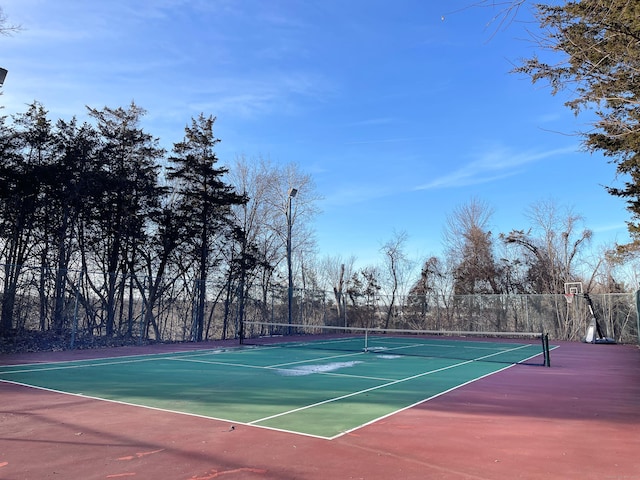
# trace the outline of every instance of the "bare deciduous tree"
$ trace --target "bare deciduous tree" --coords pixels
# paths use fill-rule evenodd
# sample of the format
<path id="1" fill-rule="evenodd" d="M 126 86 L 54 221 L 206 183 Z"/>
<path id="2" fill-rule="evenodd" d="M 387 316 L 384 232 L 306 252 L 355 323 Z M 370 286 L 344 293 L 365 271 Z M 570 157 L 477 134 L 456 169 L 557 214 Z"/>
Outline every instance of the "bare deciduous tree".
<path id="1" fill-rule="evenodd" d="M 447 227 L 445 231 L 445 241 L 447 245 L 447 253 L 454 267 L 454 291 L 458 294 L 487 293 L 501 293 L 500 270 L 494 258 L 492 234 L 487 228 L 493 211 L 485 202 L 474 198 L 468 203 L 455 209 L 453 213 L 447 218 Z"/>
<path id="2" fill-rule="evenodd" d="M 322 274 L 325 279 L 326 284 L 331 287 L 336 305 L 336 312 L 338 320 L 340 324 L 345 324 L 346 320 L 346 300 L 345 295 L 352 277 L 355 261 L 355 257 L 351 256 L 346 259 L 339 256 L 328 256 L 323 258 L 321 265 Z"/>
<path id="3" fill-rule="evenodd" d="M 385 328 L 389 328 L 390 321 L 393 314 L 399 290 L 406 280 L 407 275 L 411 267 L 411 263 L 404 250 L 408 237 L 407 232 L 396 232 L 391 239 L 384 244 L 381 248 L 384 258 L 384 262 L 388 284 L 388 289 L 389 303 L 387 307 L 385 322 Z"/>
<path id="4" fill-rule="evenodd" d="M 512 230 L 509 234 L 500 236 L 505 243 L 518 245 L 523 248 L 526 254 L 525 260 L 528 265 L 528 279 L 532 289 L 531 293 L 562 293 L 564 283 L 576 280 L 577 276 L 574 266 L 574 262 L 582 247 L 588 243 L 592 236 L 591 229 L 581 229 L 583 218 L 574 213 L 571 209 L 561 212 L 557 204 L 552 201 L 542 201 L 532 206 L 527 216 L 533 222 L 533 226 L 528 230 Z"/>

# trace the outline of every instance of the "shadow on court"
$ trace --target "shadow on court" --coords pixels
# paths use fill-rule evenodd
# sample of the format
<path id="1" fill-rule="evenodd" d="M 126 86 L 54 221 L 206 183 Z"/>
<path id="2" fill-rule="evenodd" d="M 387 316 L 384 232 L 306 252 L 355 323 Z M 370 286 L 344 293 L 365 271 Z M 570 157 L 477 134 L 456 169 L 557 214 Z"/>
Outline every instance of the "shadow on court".
<path id="1" fill-rule="evenodd" d="M 216 478 L 235 479 L 303 479 L 352 478 L 377 479 L 567 479 L 640 478 L 640 408 L 640 351 L 636 346 L 598 345 L 559 342 L 560 347 L 553 352 L 551 369 L 518 365 L 376 422 L 331 441 L 248 426 L 87 399 L 0 382 L 0 478 L 13 479 L 51 478 L 98 479 L 114 478 L 207 480 Z M 19 361 L 0 355 L 0 363 L 25 363 L 24 355 Z M 51 362 L 67 354 L 48 354 Z"/>

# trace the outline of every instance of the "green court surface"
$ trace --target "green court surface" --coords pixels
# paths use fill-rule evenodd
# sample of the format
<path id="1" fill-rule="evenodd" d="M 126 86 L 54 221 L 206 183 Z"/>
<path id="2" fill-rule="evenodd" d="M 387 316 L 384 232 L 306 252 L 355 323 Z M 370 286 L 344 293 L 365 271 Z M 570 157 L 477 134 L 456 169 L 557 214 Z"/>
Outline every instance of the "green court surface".
<path id="1" fill-rule="evenodd" d="M 406 408 L 511 366 L 516 363 L 542 354 L 538 345 L 482 342 L 481 347 L 468 345 L 455 347 L 465 351 L 456 358 L 403 355 L 379 351 L 342 352 L 310 348 L 294 348 L 278 346 L 244 347 L 56 363 L 9 366 L 0 366 L 0 380 L 89 397 L 223 420 L 232 424 L 245 424 L 325 438 L 333 438 Z"/>

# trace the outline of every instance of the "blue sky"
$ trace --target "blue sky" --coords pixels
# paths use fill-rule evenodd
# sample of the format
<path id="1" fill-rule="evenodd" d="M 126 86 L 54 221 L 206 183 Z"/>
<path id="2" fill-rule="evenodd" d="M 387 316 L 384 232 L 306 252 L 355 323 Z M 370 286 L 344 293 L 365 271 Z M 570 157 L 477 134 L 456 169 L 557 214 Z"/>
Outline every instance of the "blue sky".
<path id="1" fill-rule="evenodd" d="M 552 97 L 548 88 L 509 72 L 517 62 L 535 51 L 524 30 L 536 28 L 525 10 L 506 29 L 491 20 L 500 8 L 467 8 L 473 0 L 169 0 L 112 0 L 103 2 L 79 0 L 5 0 L 0 3 L 11 24 L 20 24 L 24 30 L 10 37 L 0 37 L 0 66 L 9 70 L 1 99 L 6 114 L 22 112 L 33 99 L 42 102 L 54 119 L 85 116 L 85 104 L 94 108 L 127 106 L 132 100 L 148 111 L 143 126 L 167 146 L 182 139 L 185 125 L 202 112 L 216 116 L 216 134 L 222 141 L 218 150 L 222 163 L 231 163 L 239 155 L 268 158 L 275 163 L 296 163 L 314 178 L 322 211 L 314 223 L 320 255 L 356 256 L 361 264 L 376 262 L 381 245 L 400 231 L 408 234 L 407 253 L 415 258 L 442 253 L 442 229 L 454 209 L 476 198 L 494 208 L 491 229 L 495 234 L 531 226 L 524 213 L 533 203 L 551 200 L 584 216 L 588 227 L 594 231 L 594 246 L 627 241 L 625 221 L 629 219 L 624 202 L 607 194 L 603 186 L 615 182 L 615 167 L 598 155 L 583 153 L 575 132 L 589 128 L 587 118 L 576 118 L 563 104 L 565 97 Z"/>

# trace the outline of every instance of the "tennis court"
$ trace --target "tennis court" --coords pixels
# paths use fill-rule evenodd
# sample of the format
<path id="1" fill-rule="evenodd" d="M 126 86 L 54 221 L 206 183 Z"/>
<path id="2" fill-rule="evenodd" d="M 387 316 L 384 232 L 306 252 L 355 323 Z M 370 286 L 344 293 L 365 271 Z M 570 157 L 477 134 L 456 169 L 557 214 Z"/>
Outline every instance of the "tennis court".
<path id="1" fill-rule="evenodd" d="M 6 366 L 0 367 L 0 380 L 74 395 L 226 421 L 231 425 L 242 424 L 332 439 L 422 402 L 523 362 L 544 363 L 543 345 L 538 342 L 485 341 L 380 335 L 369 337 L 364 345 L 361 337 L 349 335 L 336 338 L 301 337 L 296 341 L 269 342 L 261 346 L 246 345 L 239 347 L 51 363 Z"/>
<path id="2" fill-rule="evenodd" d="M 162 373 L 166 384 L 153 386 L 143 375 L 158 375 L 151 369 L 174 368 L 183 361 L 228 356 L 231 341 L 197 344 L 162 344 L 101 349 L 0 355 L 3 374 L 0 381 L 0 478 L 13 479 L 57 478 L 91 480 L 123 478 L 193 480 L 239 479 L 246 480 L 323 480 L 328 478 L 377 480 L 393 478 L 455 480 L 568 479 L 638 478 L 640 439 L 640 348 L 630 345 L 598 345 L 553 340 L 552 368 L 540 368 L 540 355 L 513 367 L 484 359 L 488 364 L 505 369 L 331 439 L 192 415 L 34 388 L 7 381 L 21 369 L 24 381 L 38 369 L 67 366 L 67 372 L 86 369 L 84 390 L 90 384 L 101 384 L 96 374 L 107 371 L 108 363 L 117 362 L 109 376 L 123 376 L 128 396 L 158 401 L 155 388 L 173 396 L 174 409 L 183 396 L 171 385 L 188 383 L 176 372 L 170 377 Z M 259 361 L 248 360 L 256 354 L 247 349 L 232 358 L 266 376 L 274 354 Z M 282 404 L 271 387 L 252 401 L 259 405 Z M 221 390 L 239 379 L 224 377 L 214 385 Z M 289 361 L 307 347 L 280 351 Z M 317 358 L 348 353 L 324 350 L 316 352 Z M 306 392 L 295 392 L 291 396 L 305 399 L 299 404 L 310 405 Z M 394 386 L 395 395 L 406 399 L 400 389 L 410 381 Z M 348 367 L 313 377 L 350 372 Z M 249 376 L 259 386 L 266 384 L 259 376 Z M 252 387 L 248 392 L 257 397 L 261 389 Z M 250 403 L 240 395 L 231 402 Z M 414 360 L 430 363 L 428 357 Z M 200 387 L 210 396 L 211 388 Z M 37 373 L 41 381 L 46 371 Z M 93 363 L 103 365 L 92 370 Z"/>

